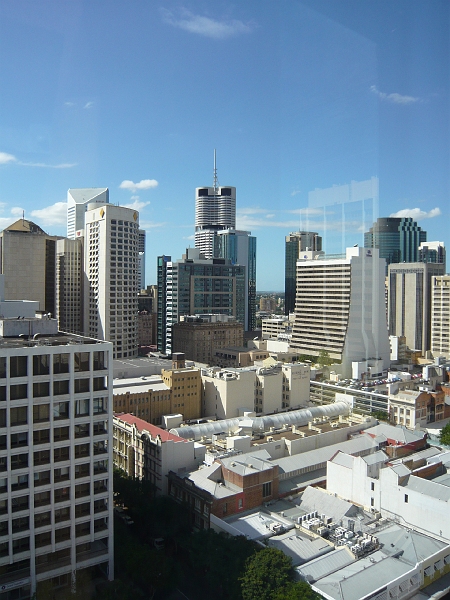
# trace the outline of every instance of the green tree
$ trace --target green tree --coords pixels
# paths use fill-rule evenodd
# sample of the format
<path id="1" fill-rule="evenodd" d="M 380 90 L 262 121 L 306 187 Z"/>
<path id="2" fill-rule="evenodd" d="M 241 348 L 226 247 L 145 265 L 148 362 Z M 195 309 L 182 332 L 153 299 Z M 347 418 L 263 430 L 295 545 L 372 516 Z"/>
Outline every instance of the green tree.
<path id="1" fill-rule="evenodd" d="M 441 431 L 440 437 L 440 441 L 443 445 L 450 446 L 450 423 L 449 423 L 443 427 Z"/>
<path id="2" fill-rule="evenodd" d="M 240 579 L 241 581 L 241 591 L 243 600 L 272 600 L 276 592 L 285 587 L 292 581 L 293 576 L 291 559 L 278 549 L 272 548 L 265 548 L 255 554 L 247 560 L 244 572 Z"/>
<path id="3" fill-rule="evenodd" d="M 324 598 L 314 591 L 308 583 L 303 581 L 301 582 L 292 582 L 274 594 L 273 600 L 318 600 Z"/>
<path id="4" fill-rule="evenodd" d="M 319 353 L 317 360 L 318 364 L 322 366 L 328 366 L 336 362 L 332 359 L 331 359 L 329 354 L 327 350 L 322 349 Z"/>

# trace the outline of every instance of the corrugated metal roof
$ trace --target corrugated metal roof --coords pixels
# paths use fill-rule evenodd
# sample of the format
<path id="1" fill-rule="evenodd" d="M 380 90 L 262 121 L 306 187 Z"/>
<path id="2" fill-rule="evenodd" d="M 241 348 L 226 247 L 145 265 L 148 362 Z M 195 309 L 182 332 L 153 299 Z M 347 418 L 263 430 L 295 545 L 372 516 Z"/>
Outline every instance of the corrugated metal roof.
<path id="1" fill-rule="evenodd" d="M 188 441 L 175 435 L 131 414 L 127 413 L 121 414 L 114 414 L 114 418 L 122 421 L 131 425 L 135 425 L 139 432 L 141 433 L 145 431 L 151 434 L 152 438 L 160 437 L 162 442 L 171 441 L 179 442 L 183 442 Z"/>
<path id="2" fill-rule="evenodd" d="M 300 576 L 307 581 L 312 582 L 316 581 L 334 572 L 338 571 L 356 560 L 354 557 L 346 548 L 341 547 L 325 555 L 312 560 L 306 564 L 301 566 L 296 569 Z"/>
<path id="3" fill-rule="evenodd" d="M 299 534 L 294 530 L 272 538 L 268 540 L 268 546 L 277 548 L 292 558 L 292 563 L 294 567 L 304 563 L 317 557 L 332 551 L 333 547 L 326 542 L 323 538 L 312 538 Z"/>

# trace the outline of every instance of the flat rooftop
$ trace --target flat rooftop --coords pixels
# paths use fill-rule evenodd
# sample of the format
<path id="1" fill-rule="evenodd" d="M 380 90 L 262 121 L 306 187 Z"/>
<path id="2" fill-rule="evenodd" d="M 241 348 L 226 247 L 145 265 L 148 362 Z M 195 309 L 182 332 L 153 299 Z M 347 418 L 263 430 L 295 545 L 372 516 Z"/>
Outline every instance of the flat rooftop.
<path id="1" fill-rule="evenodd" d="M 35 339 L 26 337 L 0 337 L 0 347 L 9 348 L 17 348 L 47 346 L 76 345 L 87 344 L 104 344 L 107 342 L 83 336 L 79 336 L 64 332 L 57 332 L 59 333 L 48 335 L 43 334 Z M 35 321 L 40 321 L 40 319 L 36 319 Z"/>

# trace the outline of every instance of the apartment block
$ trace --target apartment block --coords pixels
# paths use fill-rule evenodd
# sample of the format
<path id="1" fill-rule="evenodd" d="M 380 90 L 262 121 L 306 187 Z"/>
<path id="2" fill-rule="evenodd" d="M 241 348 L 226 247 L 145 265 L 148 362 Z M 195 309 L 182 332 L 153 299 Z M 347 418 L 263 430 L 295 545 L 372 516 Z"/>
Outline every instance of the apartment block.
<path id="1" fill-rule="evenodd" d="M 431 289 L 431 351 L 434 356 L 443 356 L 450 359 L 450 275 L 432 276 Z"/>

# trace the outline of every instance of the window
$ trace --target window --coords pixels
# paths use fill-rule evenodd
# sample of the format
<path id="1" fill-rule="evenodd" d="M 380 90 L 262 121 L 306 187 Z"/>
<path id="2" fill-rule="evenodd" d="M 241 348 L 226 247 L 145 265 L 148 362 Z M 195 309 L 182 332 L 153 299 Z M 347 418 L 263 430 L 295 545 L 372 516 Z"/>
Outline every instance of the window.
<path id="1" fill-rule="evenodd" d="M 84 416 L 89 415 L 89 399 L 85 399 L 81 400 L 77 400 L 74 405 L 75 407 L 75 417 Z"/>
<path id="2" fill-rule="evenodd" d="M 11 469 L 17 469 L 24 468 L 28 467 L 28 454 L 20 454 L 16 455 L 12 455 L 11 458 Z"/>
<path id="3" fill-rule="evenodd" d="M 74 355 L 74 371 L 77 372 L 85 371 L 89 371 L 89 353 L 87 352 L 76 352 Z"/>
<path id="4" fill-rule="evenodd" d="M 29 537 L 25 537 L 27 538 L 22 538 L 14 540 L 13 541 L 13 554 L 15 554 L 27 551 L 30 549 L 29 540 L 30 542 Z"/>
<path id="5" fill-rule="evenodd" d="M 22 531 L 28 530 L 29 528 L 29 517 L 27 516 L 25 517 L 21 517 L 12 520 L 12 534 Z"/>
<path id="6" fill-rule="evenodd" d="M 90 380 L 86 378 L 84 379 L 76 379 L 74 382 L 74 389 L 75 393 L 84 393 L 89 392 L 90 388 Z"/>
<path id="7" fill-rule="evenodd" d="M 18 385 L 11 385 L 10 388 L 10 399 L 13 400 L 26 399 L 28 395 L 28 388 L 27 384 L 20 384 Z"/>
<path id="8" fill-rule="evenodd" d="M 108 510 L 107 501 L 103 499 L 102 500 L 98 500 L 94 501 L 94 513 L 102 512 Z"/>
<path id="9" fill-rule="evenodd" d="M 35 466 L 43 464 L 48 464 L 50 461 L 50 452 L 49 450 L 46 450 L 42 451 L 38 451 L 34 452 L 33 456 L 34 458 L 34 464 Z"/>
<path id="10" fill-rule="evenodd" d="M 58 402 L 53 405 L 53 416 L 54 420 L 63 419 L 68 419 L 69 417 L 69 402 Z"/>
<path id="11" fill-rule="evenodd" d="M 49 491 L 45 491 L 43 492 L 38 492 L 34 494 L 34 505 L 35 507 L 42 506 L 50 504 L 50 493 Z"/>
<path id="12" fill-rule="evenodd" d="M 50 483 L 50 472 L 48 469 L 47 471 L 43 471 L 37 472 L 34 473 L 34 486 L 37 487 L 43 485 L 45 485 Z"/>
<path id="13" fill-rule="evenodd" d="M 94 398 L 93 401 L 93 414 L 96 414 L 105 413 L 107 409 L 107 399 L 105 398 Z"/>
<path id="14" fill-rule="evenodd" d="M 271 496 L 272 492 L 271 488 L 272 484 L 272 482 L 265 482 L 262 487 L 262 491 L 263 497 L 266 497 Z"/>
<path id="15" fill-rule="evenodd" d="M 33 383 L 33 396 L 34 398 L 43 397 L 49 396 L 50 392 L 50 386 L 49 382 L 41 382 L 39 383 Z"/>
<path id="16" fill-rule="evenodd" d="M 11 490 L 14 491 L 25 488 L 28 488 L 28 474 L 24 474 L 26 475 L 14 475 L 10 476 L 11 486 Z"/>
<path id="17" fill-rule="evenodd" d="M 76 537 L 80 537 L 91 534 L 90 533 L 90 522 L 84 522 L 86 523 L 81 523 L 76 525 L 75 529 L 75 533 Z"/>
<path id="18" fill-rule="evenodd" d="M 77 498 L 87 496 L 91 495 L 90 494 L 90 483 L 84 483 L 75 486 L 75 497 Z M 98 483 L 96 482 L 95 481 L 94 486 L 95 488 L 95 483 Z"/>
<path id="19" fill-rule="evenodd" d="M 10 425 L 13 426 L 18 425 L 27 424 L 27 407 L 10 408 Z"/>
<path id="20" fill-rule="evenodd" d="M 6 535 L 8 535 L 8 521 L 3 521 L 1 522 L 0 523 L 0 537 L 2 537 Z"/>
<path id="21" fill-rule="evenodd" d="M 405 494 L 404 497 L 404 502 L 407 503 L 408 503 L 409 500 L 408 495 L 409 494 Z"/>
<path id="22" fill-rule="evenodd" d="M 69 380 L 63 380 L 59 381 L 54 381 L 53 384 L 53 394 L 56 395 L 60 395 L 69 394 Z"/>
<path id="23" fill-rule="evenodd" d="M 0 386 L 0 401 L 6 401 L 6 387 L 4 386 Z"/>
<path id="24" fill-rule="evenodd" d="M 76 465 L 75 468 L 75 478 L 87 477 L 90 473 L 90 465 L 91 464 L 87 463 L 86 464 Z"/>
<path id="25" fill-rule="evenodd" d="M 38 534 L 35 535 L 35 547 L 38 548 L 46 546 L 51 544 L 51 532 L 49 531 L 50 532 L 45 532 Z"/>
<path id="26" fill-rule="evenodd" d="M 106 443 L 103 441 L 97 441 L 99 442 L 94 442 L 93 445 L 94 455 L 107 452 Z"/>
<path id="27" fill-rule="evenodd" d="M 54 499 L 55 503 L 62 502 L 69 500 L 70 500 L 70 487 L 65 487 L 63 488 L 59 488 L 54 490 Z"/>
<path id="28" fill-rule="evenodd" d="M 75 446 L 75 459 L 82 457 L 86 457 L 89 456 L 90 452 L 89 453 L 90 447 L 89 443 L 84 443 L 86 444 L 80 444 Z"/>
<path id="29" fill-rule="evenodd" d="M 61 481 L 68 480 L 70 477 L 70 467 L 61 467 L 63 468 L 58 468 L 54 470 L 54 482 L 56 483 Z"/>
<path id="30" fill-rule="evenodd" d="M 55 531 L 55 543 L 57 543 L 71 539 L 70 538 L 70 526 L 68 527 L 62 528 Z"/>
<path id="31" fill-rule="evenodd" d="M 0 428 L 2 427 L 6 427 L 6 409 L 0 409 Z"/>
<path id="32" fill-rule="evenodd" d="M 2 514 L 6 514 L 8 511 L 8 503 L 7 499 L 3 499 L 5 500 L 0 500 L 0 515 Z"/>
<path id="33" fill-rule="evenodd" d="M 36 376 L 41 375 L 45 375 L 49 374 L 50 370 L 50 364 L 49 355 L 34 355 L 33 358 L 33 375 Z"/>
<path id="34" fill-rule="evenodd" d="M 51 512 L 44 512 L 46 513 L 41 513 L 35 514 L 34 519 L 34 523 L 35 529 L 40 527 L 47 526 L 51 524 Z"/>
<path id="35" fill-rule="evenodd" d="M 70 354 L 54 354 L 53 357 L 53 370 L 54 374 L 67 373 L 69 372 L 69 360 Z"/>
<path id="36" fill-rule="evenodd" d="M 66 507 L 59 509 L 55 509 L 54 514 L 55 519 L 55 523 L 57 523 L 65 521 L 70 520 L 70 507 Z"/>
<path id="37" fill-rule="evenodd" d="M 375 487 L 375 483 L 373 482 L 371 482 L 371 491 L 374 491 Z"/>
<path id="38" fill-rule="evenodd" d="M 95 391 L 104 390 L 106 389 L 105 378 L 103 377 L 94 377 L 93 382 L 93 390 Z"/>
<path id="39" fill-rule="evenodd" d="M 0 378 L 6 378 L 6 357 L 0 357 Z"/>
<path id="40" fill-rule="evenodd" d="M 28 496 L 21 496 L 23 497 L 18 497 L 12 498 L 11 502 L 12 506 L 12 512 L 17 512 L 28 509 L 29 503 L 28 505 L 29 500 Z"/>
<path id="41" fill-rule="evenodd" d="M 88 502 L 86 503 L 76 505 L 75 510 L 75 518 L 78 518 L 90 515 L 90 503 Z"/>
<path id="42" fill-rule="evenodd" d="M 105 480 L 99 480 L 94 482 L 94 494 L 102 493 L 107 491 L 107 481 Z"/>
<path id="43" fill-rule="evenodd" d="M 50 432 L 49 428 L 44 430 L 35 430 L 33 433 L 33 445 L 37 445 L 45 443 L 50 443 Z"/>
<path id="44" fill-rule="evenodd" d="M 27 432 L 23 432 L 21 433 L 11 434 L 10 439 L 11 448 L 14 448 L 28 445 L 28 436 Z"/>
<path id="45" fill-rule="evenodd" d="M 93 355 L 93 359 L 94 371 L 97 370 L 102 370 L 106 368 L 105 363 L 104 351 L 94 351 Z"/>
<path id="46" fill-rule="evenodd" d="M 78 425 L 75 425 L 74 430 L 75 436 L 76 438 L 85 437 L 89 436 L 89 424 L 82 424 Z"/>
<path id="47" fill-rule="evenodd" d="M 35 423 L 49 421 L 50 408 L 50 404 L 44 404 L 42 405 L 33 405 L 33 422 Z"/>
<path id="48" fill-rule="evenodd" d="M 97 473 L 107 472 L 108 468 L 108 461 L 106 460 L 102 460 L 104 461 L 100 461 L 94 462 L 94 475 L 99 474 Z"/>
<path id="49" fill-rule="evenodd" d="M 65 447 L 61 448 L 55 448 L 54 451 L 54 461 L 56 462 L 69 460 L 70 454 L 69 455 L 70 450 L 69 447 Z"/>
<path id="50" fill-rule="evenodd" d="M 27 376 L 27 356 L 11 356 L 10 359 L 10 377 L 20 377 Z"/>
<path id="51" fill-rule="evenodd" d="M 55 442 L 64 441 L 69 439 L 69 427 L 67 426 L 65 427 L 55 427 L 53 431 L 54 441 Z"/>
<path id="52" fill-rule="evenodd" d="M 107 430 L 106 423 L 102 421 L 93 424 L 93 435 L 106 434 Z"/>

